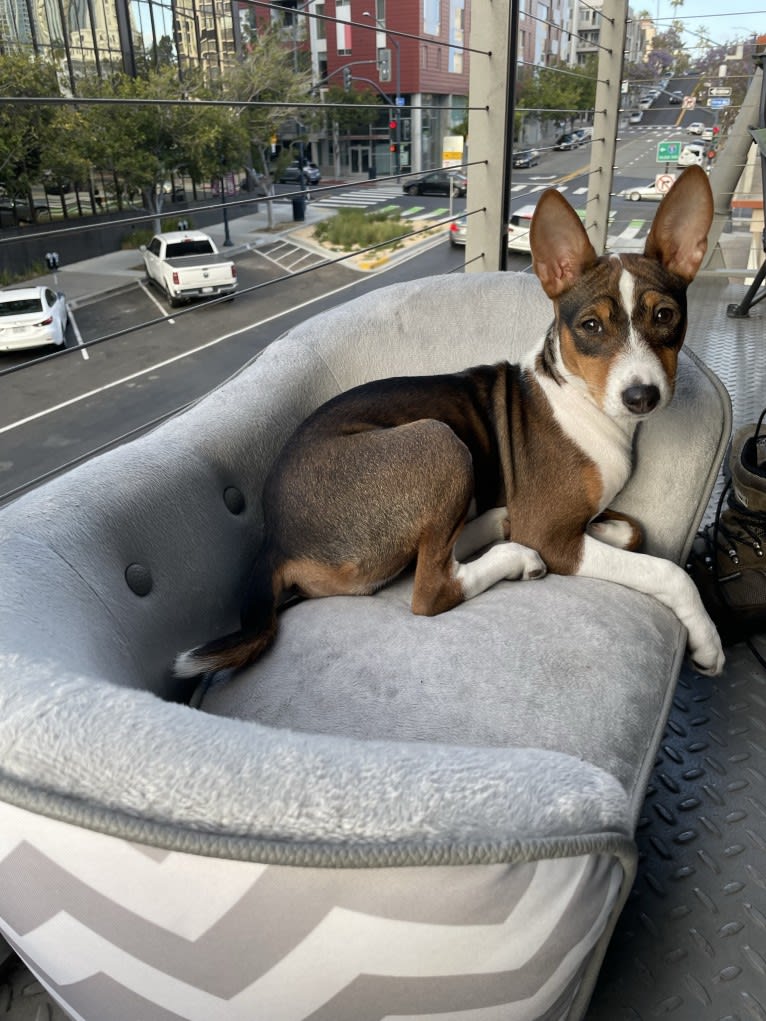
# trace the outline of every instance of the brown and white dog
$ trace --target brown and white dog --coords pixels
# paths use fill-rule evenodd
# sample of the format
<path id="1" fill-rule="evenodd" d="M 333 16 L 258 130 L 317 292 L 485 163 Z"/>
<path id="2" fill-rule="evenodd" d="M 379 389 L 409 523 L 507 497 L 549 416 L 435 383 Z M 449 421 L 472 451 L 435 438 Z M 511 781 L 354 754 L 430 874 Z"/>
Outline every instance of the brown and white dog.
<path id="1" fill-rule="evenodd" d="M 682 569 L 669 561 L 635 552 L 642 538 L 636 522 L 607 508 L 631 473 L 633 435 L 638 423 L 670 401 L 686 325 L 686 289 L 702 262 L 714 208 L 706 173 L 694 166 L 686 170 L 661 202 L 642 254 L 597 256 L 574 210 L 556 190 L 547 190 L 539 200 L 530 231 L 534 269 L 554 307 L 555 319 L 543 340 L 522 363 L 475 367 L 461 373 L 376 381 L 345 392 L 319 408 L 292 435 L 268 476 L 264 492 L 265 532 L 242 609 L 241 630 L 179 655 L 174 668 L 179 677 L 247 666 L 275 639 L 279 599 L 291 589 L 309 597 L 372 593 L 415 562 L 412 612 L 427 615 L 441 614 L 504 579 L 535 579 L 549 571 L 613 581 L 652 595 L 668 606 L 687 628 L 689 652 L 698 670 L 714 675 L 724 667 L 721 643 L 692 582 Z M 464 559 L 489 545 L 477 559 Z"/>

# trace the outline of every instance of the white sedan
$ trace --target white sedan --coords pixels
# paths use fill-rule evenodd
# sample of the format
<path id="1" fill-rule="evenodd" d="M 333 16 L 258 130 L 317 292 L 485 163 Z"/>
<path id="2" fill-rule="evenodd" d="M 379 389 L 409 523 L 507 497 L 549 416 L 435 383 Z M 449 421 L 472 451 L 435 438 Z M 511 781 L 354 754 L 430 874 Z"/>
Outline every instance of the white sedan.
<path id="1" fill-rule="evenodd" d="M 660 201 L 667 192 L 657 189 L 655 181 L 647 185 L 635 186 L 624 189 L 617 193 L 617 197 L 627 199 L 634 201 Z"/>
<path id="2" fill-rule="evenodd" d="M 691 134 L 700 135 L 704 132 L 705 126 L 702 122 L 693 122 L 686 126 L 686 131 Z"/>
<path id="3" fill-rule="evenodd" d="M 63 346 L 68 318 L 66 299 L 64 294 L 42 286 L 3 289 L 0 293 L 0 351 L 6 351 L 52 345 Z"/>

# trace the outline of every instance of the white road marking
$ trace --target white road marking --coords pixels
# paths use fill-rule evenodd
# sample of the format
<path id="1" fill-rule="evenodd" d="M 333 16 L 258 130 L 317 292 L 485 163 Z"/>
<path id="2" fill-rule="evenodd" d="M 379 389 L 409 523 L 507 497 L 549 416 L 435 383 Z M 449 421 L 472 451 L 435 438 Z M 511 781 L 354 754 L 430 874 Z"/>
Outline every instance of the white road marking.
<path id="1" fill-rule="evenodd" d="M 195 348 L 156 363 L 151 366 L 130 374 L 23 418 L 0 427 L 0 435 L 6 433 L 81 402 L 92 398 L 119 386 L 124 385 L 134 380 L 204 351 L 254 328 L 276 320 L 286 315 L 311 305 L 329 296 L 340 293 L 358 285 L 359 281 L 353 281 L 333 291 L 325 293 L 300 304 L 221 336 Z"/>
<path id="2" fill-rule="evenodd" d="M 138 281 L 139 286 L 160 311 L 163 317 L 167 316 L 167 309 L 160 303 L 147 284 L 142 280 Z M 166 320 L 169 325 L 175 325 L 176 323 L 175 319 L 172 316 Z"/>
<path id="3" fill-rule="evenodd" d="M 81 353 L 84 360 L 89 360 L 89 353 L 86 347 L 83 346 L 83 340 L 75 319 L 73 313 L 72 308 L 67 304 L 68 321 L 72 328 L 78 347 L 81 348 Z"/>

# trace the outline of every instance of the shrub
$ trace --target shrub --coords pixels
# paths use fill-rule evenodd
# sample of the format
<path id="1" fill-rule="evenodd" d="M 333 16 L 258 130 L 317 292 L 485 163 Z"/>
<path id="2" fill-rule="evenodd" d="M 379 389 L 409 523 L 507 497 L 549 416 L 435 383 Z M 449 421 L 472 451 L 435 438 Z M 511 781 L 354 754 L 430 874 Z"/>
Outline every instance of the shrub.
<path id="1" fill-rule="evenodd" d="M 325 244 L 348 251 L 391 242 L 390 247 L 395 248 L 401 246 L 394 240 L 407 232 L 407 224 L 400 217 L 397 211 L 364 212 L 358 209 L 339 209 L 336 215 L 317 224 L 314 234 L 315 239 Z"/>

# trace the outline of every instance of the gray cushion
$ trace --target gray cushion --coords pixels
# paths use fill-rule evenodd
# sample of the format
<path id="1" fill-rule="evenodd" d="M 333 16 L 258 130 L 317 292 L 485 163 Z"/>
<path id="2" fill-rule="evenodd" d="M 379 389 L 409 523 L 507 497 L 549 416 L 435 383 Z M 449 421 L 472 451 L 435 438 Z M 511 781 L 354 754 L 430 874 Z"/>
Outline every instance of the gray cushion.
<path id="1" fill-rule="evenodd" d="M 409 613 L 408 576 L 372 597 L 311 601 L 287 610 L 276 646 L 252 671 L 208 691 L 202 712 L 178 702 L 190 694 L 169 672 L 176 652 L 232 627 L 260 532 L 262 479 L 288 433 L 320 402 L 355 383 L 392 374 L 444 371 L 521 355 L 549 324 L 550 306 L 535 279 L 511 273 L 438 277 L 384 288 L 302 323 L 198 404 L 138 440 L 86 463 L 0 510 L 0 929 L 73 1011 L 95 1021 L 119 1003 L 122 1017 L 279 1016 L 269 1004 L 271 967 L 278 995 L 296 1016 L 355 1021 L 387 1011 L 414 1016 L 470 1008 L 489 1021 L 512 1002 L 518 1019 L 581 1018 L 604 948 L 635 871 L 634 826 L 684 651 L 685 634 L 674 616 L 652 599 L 612 584 L 568 577 L 501 585 L 441 617 L 425 620 Z M 729 432 L 728 400 L 712 374 L 684 355 L 675 401 L 640 430 L 636 473 L 618 501 L 647 526 L 649 550 L 682 559 L 706 504 Z M 398 890 L 393 941 L 382 904 L 388 888 Z M 254 997 L 242 1015 L 227 1007 L 243 989 Z M 137 981 L 139 959 L 151 966 L 151 983 Z M 192 944 L 207 967 L 189 966 Z M 400 957 L 383 952 L 406 936 Z M 449 963 L 435 948 L 454 947 Z M 540 943 L 529 953 L 530 925 Z"/>

